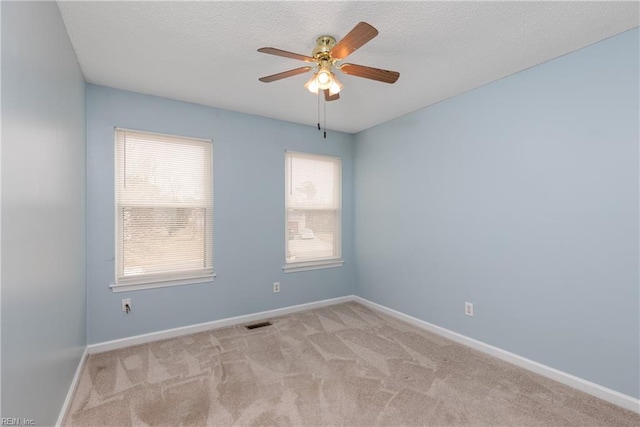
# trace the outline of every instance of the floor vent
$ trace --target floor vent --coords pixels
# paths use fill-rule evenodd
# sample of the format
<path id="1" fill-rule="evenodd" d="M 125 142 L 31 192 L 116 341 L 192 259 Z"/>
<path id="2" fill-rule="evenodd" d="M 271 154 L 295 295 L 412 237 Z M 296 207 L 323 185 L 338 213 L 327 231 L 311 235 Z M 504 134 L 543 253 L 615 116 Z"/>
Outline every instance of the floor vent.
<path id="1" fill-rule="evenodd" d="M 246 325 L 245 328 L 251 330 L 259 328 L 262 328 L 267 326 L 271 326 L 272 324 L 271 322 L 267 321 L 268 322 L 264 322 L 248 325 Z"/>

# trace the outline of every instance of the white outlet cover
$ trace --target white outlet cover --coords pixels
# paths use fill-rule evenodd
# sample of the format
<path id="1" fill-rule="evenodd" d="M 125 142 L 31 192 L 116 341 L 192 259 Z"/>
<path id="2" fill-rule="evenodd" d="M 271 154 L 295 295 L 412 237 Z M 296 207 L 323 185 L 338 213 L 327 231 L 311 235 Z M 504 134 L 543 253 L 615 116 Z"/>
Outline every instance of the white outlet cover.
<path id="1" fill-rule="evenodd" d="M 466 302 L 465 303 L 465 314 L 468 316 L 474 316 L 474 308 L 472 303 Z"/>

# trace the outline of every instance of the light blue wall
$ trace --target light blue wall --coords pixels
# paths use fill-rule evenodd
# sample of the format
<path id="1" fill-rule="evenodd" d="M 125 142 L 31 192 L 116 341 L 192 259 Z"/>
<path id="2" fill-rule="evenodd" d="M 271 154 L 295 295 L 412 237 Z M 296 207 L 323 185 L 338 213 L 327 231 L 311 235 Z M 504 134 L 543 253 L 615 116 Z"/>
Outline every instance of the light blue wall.
<path id="1" fill-rule="evenodd" d="M 2 240 L 2 296 L 2 417 L 24 417 L 33 419 L 40 425 L 51 425 L 55 423 L 86 343 L 85 264 L 85 83 L 55 2 L 1 2 L 2 7 L 2 95 L 1 99 L 2 139 Z"/>
<path id="2" fill-rule="evenodd" d="M 632 396 L 639 397 L 639 274 L 638 270 L 639 174 L 639 30 L 634 30 L 392 121 L 356 135 L 355 195 L 355 239 L 357 294 L 381 304 Z M 467 317 L 462 313 L 465 300 L 475 303 L 476 317 Z"/>
<path id="3" fill-rule="evenodd" d="M 88 341 L 94 343 L 298 304 L 352 294 L 354 280 L 352 223 L 353 135 L 330 132 L 326 141 L 315 128 L 97 86 L 87 85 L 88 169 L 88 260 Z M 216 281 L 211 283 L 113 294 L 109 287 L 114 279 L 114 204 L 113 139 L 114 127 L 119 127 L 210 139 L 214 140 L 214 246 Z M 284 149 L 340 156 L 343 162 L 343 255 L 345 266 L 338 268 L 284 274 Z M 127 297 L 132 299 L 133 312 L 127 315 L 122 312 L 120 300 Z M 281 282 L 281 293 L 272 294 L 273 281 Z"/>

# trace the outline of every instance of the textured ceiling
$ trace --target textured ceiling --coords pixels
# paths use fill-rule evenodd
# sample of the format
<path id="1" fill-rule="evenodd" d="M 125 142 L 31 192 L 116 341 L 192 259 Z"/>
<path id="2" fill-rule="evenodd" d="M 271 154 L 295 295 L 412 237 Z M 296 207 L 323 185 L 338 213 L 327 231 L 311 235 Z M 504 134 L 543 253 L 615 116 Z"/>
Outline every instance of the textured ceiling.
<path id="1" fill-rule="evenodd" d="M 343 61 L 398 71 L 401 79 L 392 85 L 337 73 L 344 86 L 340 100 L 327 104 L 327 128 L 354 133 L 575 50 L 639 25 L 639 2 L 361 2 L 290 2 L 157 2 L 153 1 L 131 2 L 63 1 L 58 4 L 85 78 L 91 83 L 314 126 L 317 120 L 317 98 L 302 87 L 311 74 L 305 74 L 270 83 L 259 82 L 257 78 L 306 65 L 301 61 L 258 53 L 256 48 L 269 46 L 310 56 L 318 36 L 328 34 L 340 39 L 359 21 L 368 22 L 379 30 L 379 35 Z"/>

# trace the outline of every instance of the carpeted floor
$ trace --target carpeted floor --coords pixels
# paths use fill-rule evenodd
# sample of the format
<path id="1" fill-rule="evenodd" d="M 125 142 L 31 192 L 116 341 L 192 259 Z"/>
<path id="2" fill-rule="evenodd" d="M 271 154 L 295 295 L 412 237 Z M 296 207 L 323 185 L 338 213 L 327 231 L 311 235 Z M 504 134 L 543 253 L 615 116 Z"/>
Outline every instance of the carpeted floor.
<path id="1" fill-rule="evenodd" d="M 271 319 L 273 326 L 248 331 L 242 326 L 229 327 L 94 355 L 88 358 L 65 423 L 69 426 L 188 425 L 232 426 L 237 425 L 350 426 L 396 425 L 561 426 L 640 426 L 639 415 L 381 314 L 356 303 L 346 303 Z"/>

